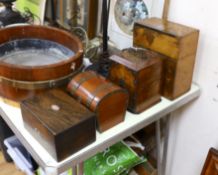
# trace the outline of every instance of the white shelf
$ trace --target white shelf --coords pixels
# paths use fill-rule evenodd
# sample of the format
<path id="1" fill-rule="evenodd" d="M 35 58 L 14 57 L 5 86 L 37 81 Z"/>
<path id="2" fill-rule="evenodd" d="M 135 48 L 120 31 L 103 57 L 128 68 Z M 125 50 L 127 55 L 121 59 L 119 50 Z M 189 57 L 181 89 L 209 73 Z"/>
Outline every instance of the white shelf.
<path id="1" fill-rule="evenodd" d="M 182 106 L 196 98 L 200 95 L 200 90 L 197 85 L 193 84 L 189 92 L 173 101 L 170 101 L 164 98 L 162 98 L 161 102 L 155 105 L 144 112 L 138 115 L 132 114 L 127 112 L 125 119 L 125 121 L 119 124 L 105 132 L 101 134 L 97 133 L 97 140 L 93 143 L 62 161 L 58 162 L 54 159 L 51 156 L 40 144 L 37 140 L 33 138 L 28 131 L 24 128 L 20 109 L 9 105 L 4 103 L 5 102 L 0 101 L 0 114 L 22 143 L 41 167 L 46 170 L 48 174 L 56 174 L 61 173 L 67 170 L 73 166 L 83 161 L 97 153 L 97 152 L 102 151 L 106 148 L 121 140 L 148 125 Z"/>

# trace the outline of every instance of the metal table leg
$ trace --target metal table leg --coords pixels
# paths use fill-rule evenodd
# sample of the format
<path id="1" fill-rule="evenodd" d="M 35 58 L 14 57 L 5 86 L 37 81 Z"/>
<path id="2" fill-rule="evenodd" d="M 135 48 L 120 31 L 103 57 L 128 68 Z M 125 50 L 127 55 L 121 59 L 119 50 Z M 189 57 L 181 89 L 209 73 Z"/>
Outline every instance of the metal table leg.
<path id="1" fill-rule="evenodd" d="M 169 123 L 171 114 L 168 114 L 166 117 L 165 135 L 164 139 L 163 150 L 163 151 L 161 150 L 162 146 L 161 141 L 161 133 L 160 120 L 156 121 L 156 135 L 157 151 L 157 163 L 158 175 L 165 175 L 166 164 L 167 156 L 168 145 L 169 131 L 169 125 L 170 125 Z"/>
<path id="2" fill-rule="evenodd" d="M 83 162 L 79 164 L 78 167 L 78 175 L 83 175 L 84 162 L 83 164 Z"/>
<path id="3" fill-rule="evenodd" d="M 161 168 L 162 170 L 161 159 L 161 137 L 160 124 L 160 120 L 157 120 L 156 123 L 156 136 L 157 150 L 157 165 L 158 175 L 162 175 L 162 171 Z"/>
<path id="4" fill-rule="evenodd" d="M 166 122 L 165 131 L 165 135 L 163 149 L 162 165 L 162 174 L 165 175 L 166 171 L 167 154 L 168 150 L 168 146 L 169 134 L 170 120 L 171 114 L 168 114 L 166 117 Z"/>

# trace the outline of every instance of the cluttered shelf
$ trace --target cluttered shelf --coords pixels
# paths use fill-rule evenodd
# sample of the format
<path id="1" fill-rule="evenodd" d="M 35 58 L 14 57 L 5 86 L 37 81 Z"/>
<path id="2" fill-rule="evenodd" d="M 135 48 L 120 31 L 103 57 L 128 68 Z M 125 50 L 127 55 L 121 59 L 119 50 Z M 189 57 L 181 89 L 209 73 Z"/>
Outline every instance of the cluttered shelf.
<path id="1" fill-rule="evenodd" d="M 18 138 L 30 153 L 39 165 L 49 174 L 56 174 L 61 173 L 67 170 L 73 166 L 79 163 L 96 154 L 97 152 L 102 151 L 108 147 L 141 129 L 153 122 L 158 120 L 162 117 L 172 112 L 196 98 L 200 95 L 200 89 L 197 84 L 192 84 L 190 91 L 178 98 L 172 101 L 166 99 L 162 97 L 161 102 L 155 105 L 144 112 L 140 114 L 133 114 L 127 111 L 124 122 L 121 123 L 106 131 L 101 134 L 97 132 L 97 138 L 95 142 L 84 148 L 60 162 L 57 162 L 41 145 L 28 131 L 24 128 L 20 109 L 16 107 L 11 106 L 7 104 L 0 100 L 0 114 L 5 121 L 9 126 Z"/>

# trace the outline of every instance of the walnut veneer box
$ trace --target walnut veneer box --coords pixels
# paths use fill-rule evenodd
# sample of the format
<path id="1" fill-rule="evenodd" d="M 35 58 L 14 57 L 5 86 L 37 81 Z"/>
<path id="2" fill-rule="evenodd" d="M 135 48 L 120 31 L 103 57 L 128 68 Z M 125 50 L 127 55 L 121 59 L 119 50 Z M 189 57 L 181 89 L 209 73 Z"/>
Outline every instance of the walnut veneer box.
<path id="1" fill-rule="evenodd" d="M 142 20 L 135 23 L 134 28 L 134 32 L 133 45 L 139 47 L 146 48 L 164 55 L 165 56 L 164 60 L 163 69 L 163 82 L 162 95 L 172 100 L 178 97 L 186 92 L 190 89 L 191 85 L 194 66 L 199 34 L 199 30 L 189 27 L 175 23 L 156 18 L 149 18 L 151 19 Z"/>
<path id="2" fill-rule="evenodd" d="M 29 131 L 56 160 L 60 161 L 82 148 L 95 141 L 96 137 L 95 118 L 95 114 L 91 112 L 63 91 L 55 89 L 43 93 L 36 96 L 30 99 L 25 100 L 21 104 L 21 110 L 25 128 Z"/>
<path id="3" fill-rule="evenodd" d="M 112 60 L 111 66 L 109 72 L 109 79 L 116 84 L 128 90 L 130 98 L 128 108 L 131 112 L 136 113 L 140 113 L 157 103 L 161 100 L 160 95 L 161 80 L 162 64 L 159 54 L 153 52 L 148 50 L 135 50 L 130 48 L 125 50 L 119 55 L 114 55 L 110 57 L 111 62 Z"/>

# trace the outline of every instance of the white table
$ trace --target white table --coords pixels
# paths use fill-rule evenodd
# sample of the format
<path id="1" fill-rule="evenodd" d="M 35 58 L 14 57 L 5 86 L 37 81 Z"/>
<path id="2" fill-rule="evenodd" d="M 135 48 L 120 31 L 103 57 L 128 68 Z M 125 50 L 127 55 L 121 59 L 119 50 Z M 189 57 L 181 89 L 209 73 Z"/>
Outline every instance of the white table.
<path id="1" fill-rule="evenodd" d="M 0 101 L 0 114 L 4 120 L 12 130 L 21 142 L 26 148 L 30 153 L 39 165 L 45 170 L 47 175 L 56 175 L 65 171 L 80 163 L 99 152 L 130 135 L 150 124 L 155 121 L 159 121 L 160 118 L 165 116 L 175 110 L 191 101 L 196 98 L 200 95 L 200 90 L 197 85 L 193 84 L 190 91 L 173 101 L 170 101 L 164 98 L 162 98 L 161 102 L 155 105 L 144 112 L 138 115 L 132 114 L 127 112 L 125 119 L 125 121 L 112 128 L 105 132 L 100 134 L 97 131 L 97 140 L 93 143 L 81 150 L 70 156 L 61 162 L 57 162 L 40 144 L 24 127 L 22 119 L 21 112 L 19 108 L 13 107 Z"/>

